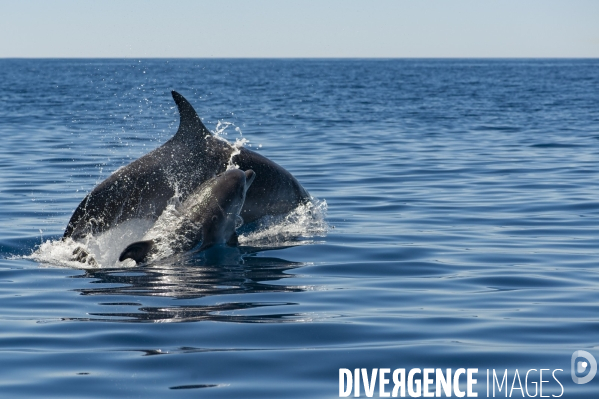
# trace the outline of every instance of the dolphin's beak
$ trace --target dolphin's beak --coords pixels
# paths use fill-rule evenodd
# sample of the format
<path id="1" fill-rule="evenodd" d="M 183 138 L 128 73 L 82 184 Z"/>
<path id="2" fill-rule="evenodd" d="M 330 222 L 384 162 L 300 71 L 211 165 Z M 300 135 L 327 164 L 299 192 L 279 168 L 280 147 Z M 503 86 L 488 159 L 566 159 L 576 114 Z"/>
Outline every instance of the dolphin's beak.
<path id="1" fill-rule="evenodd" d="M 245 175 L 246 179 L 245 188 L 247 190 L 253 182 L 256 175 L 254 171 L 250 169 L 246 171 L 245 170 Z"/>

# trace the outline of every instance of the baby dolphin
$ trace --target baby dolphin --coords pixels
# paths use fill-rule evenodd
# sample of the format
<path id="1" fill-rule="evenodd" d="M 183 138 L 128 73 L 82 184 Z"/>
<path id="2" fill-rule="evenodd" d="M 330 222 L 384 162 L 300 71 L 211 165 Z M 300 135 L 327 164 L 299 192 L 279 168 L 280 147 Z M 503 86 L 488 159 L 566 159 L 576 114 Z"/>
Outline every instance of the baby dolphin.
<path id="1" fill-rule="evenodd" d="M 168 208 L 162 213 L 155 224 L 145 235 L 144 240 L 130 244 L 120 255 L 119 262 L 130 258 L 140 263 L 164 257 L 171 254 L 191 250 L 201 241 L 200 251 L 207 249 L 214 245 L 225 243 L 230 246 L 238 245 L 236 229 L 242 222 L 240 215 L 245 199 L 247 191 L 256 176 L 253 170 L 244 171 L 237 169 L 230 169 L 208 180 L 202 184 L 176 209 Z"/>

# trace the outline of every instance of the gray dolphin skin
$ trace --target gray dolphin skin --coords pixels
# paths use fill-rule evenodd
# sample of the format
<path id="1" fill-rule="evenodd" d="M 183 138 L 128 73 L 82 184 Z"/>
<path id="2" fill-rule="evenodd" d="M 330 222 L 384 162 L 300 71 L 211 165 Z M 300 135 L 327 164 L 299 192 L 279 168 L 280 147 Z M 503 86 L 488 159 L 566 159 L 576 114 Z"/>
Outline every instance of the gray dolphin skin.
<path id="1" fill-rule="evenodd" d="M 201 184 L 181 205 L 174 213 L 166 211 L 159 218 L 156 223 L 145 235 L 146 240 L 132 243 L 120 254 L 119 261 L 130 258 L 139 263 L 145 262 L 161 253 L 168 254 L 187 251 L 192 249 L 201 241 L 200 251 L 207 249 L 214 245 L 226 243 L 231 246 L 237 245 L 237 236 L 236 229 L 240 213 L 248 190 L 257 175 L 252 170 L 242 171 L 238 169 L 231 169 Z"/>
<path id="2" fill-rule="evenodd" d="M 201 184 L 217 174 L 224 172 L 231 161 L 242 170 L 254 170 L 257 177 L 247 194 L 241 215 L 246 224 L 267 215 L 275 215 L 287 213 L 310 199 L 309 194 L 291 174 L 276 163 L 257 153 L 242 147 L 237 155 L 231 156 L 238 150 L 228 143 L 213 136 L 203 123 L 190 103 L 176 91 L 171 92 L 179 111 L 180 123 L 178 131 L 171 139 L 158 148 L 116 171 L 92 190 L 82 201 L 74 212 L 64 232 L 64 238 L 80 239 L 91 233 L 99 233 L 130 219 L 145 218 L 156 219 L 166 207 L 168 200 L 175 195 L 176 189 L 183 202 Z"/>

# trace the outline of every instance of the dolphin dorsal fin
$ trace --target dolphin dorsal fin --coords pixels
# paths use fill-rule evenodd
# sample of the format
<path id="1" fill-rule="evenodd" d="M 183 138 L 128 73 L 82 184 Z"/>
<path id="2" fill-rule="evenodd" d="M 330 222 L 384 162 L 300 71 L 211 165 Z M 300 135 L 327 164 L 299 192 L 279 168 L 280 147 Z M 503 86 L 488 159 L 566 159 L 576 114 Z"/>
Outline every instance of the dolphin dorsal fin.
<path id="1" fill-rule="evenodd" d="M 174 100 L 178 108 L 180 119 L 180 123 L 179 128 L 174 137 L 177 140 L 183 140 L 204 138 L 207 135 L 211 135 L 210 131 L 205 127 L 197 113 L 190 103 L 180 94 L 173 90 L 171 93 Z"/>

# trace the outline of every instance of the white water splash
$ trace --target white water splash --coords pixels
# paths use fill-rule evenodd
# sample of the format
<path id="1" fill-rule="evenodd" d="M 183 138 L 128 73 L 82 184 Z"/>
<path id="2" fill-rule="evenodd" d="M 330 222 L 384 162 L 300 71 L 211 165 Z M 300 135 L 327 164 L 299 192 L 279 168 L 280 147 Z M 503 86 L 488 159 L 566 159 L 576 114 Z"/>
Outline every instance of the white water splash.
<path id="1" fill-rule="evenodd" d="M 221 121 L 219 120 L 215 129 L 212 133 L 212 136 L 228 144 L 233 147 L 227 139 L 228 133 L 228 128 L 235 126 L 233 122 Z M 242 135 L 241 129 L 238 127 L 233 128 L 241 137 Z"/>
<path id="2" fill-rule="evenodd" d="M 310 240 L 306 240 L 314 237 L 327 235 L 329 227 L 325 220 L 327 208 L 326 200 L 320 200 L 313 198 L 309 203 L 299 205 L 296 209 L 285 215 L 266 216 L 253 223 L 255 226 L 251 231 L 245 232 L 239 236 L 239 241 L 240 245 L 262 247 L 273 247 L 291 245 L 307 244 L 313 242 Z"/>
<path id="3" fill-rule="evenodd" d="M 178 196 L 173 198 L 157 222 L 147 219 L 136 219 L 125 222 L 96 236 L 87 236 L 83 241 L 75 241 L 71 239 L 46 240 L 31 255 L 23 257 L 45 264 L 82 269 L 107 268 L 119 268 L 136 266 L 131 258 L 119 263 L 118 258 L 123 250 L 131 243 L 145 239 L 167 237 L 180 222 L 181 216 L 177 209 Z M 311 243 L 311 238 L 325 235 L 329 227 L 325 220 L 327 206 L 326 201 L 314 199 L 310 202 L 299 206 L 287 215 L 267 216 L 252 224 L 252 228 L 239 236 L 239 245 L 268 248 Z M 152 258 L 161 259 L 172 255 L 172 248 L 163 240 L 165 246 L 159 246 L 159 252 Z M 85 251 L 85 258 L 78 261 L 75 251 Z"/>
<path id="4" fill-rule="evenodd" d="M 232 144 L 225 138 L 228 134 L 227 129 L 235 125 L 231 122 L 222 121 L 218 120 L 215 130 L 213 133 L 214 137 L 226 142 L 233 150 L 230 156 L 227 166 L 227 170 L 234 169 L 239 169 L 239 165 L 234 163 L 233 159 L 235 156 L 240 154 L 240 148 L 250 144 L 250 142 L 248 139 L 244 138 L 241 130 L 238 126 L 233 129 L 238 133 L 240 137 L 236 138 L 234 143 Z"/>
<path id="5" fill-rule="evenodd" d="M 233 159 L 236 155 L 240 154 L 240 151 L 243 146 L 249 143 L 249 140 L 248 140 L 244 138 L 236 138 L 235 143 L 230 146 L 234 149 L 230 156 L 227 167 L 227 170 L 232 169 L 239 169 L 239 165 L 234 163 Z"/>
<path id="6" fill-rule="evenodd" d="M 80 241 L 75 241 L 70 238 L 54 240 L 47 240 L 40 245 L 38 249 L 30 255 L 25 257 L 42 263 L 77 268 L 102 268 L 135 266 L 135 261 L 129 260 L 119 263 L 118 258 L 123 249 L 131 243 L 141 240 L 145 233 L 154 223 L 151 219 L 133 219 L 108 230 L 96 236 L 89 235 Z M 86 254 L 85 259 L 77 260 L 77 254 L 82 252 Z"/>

